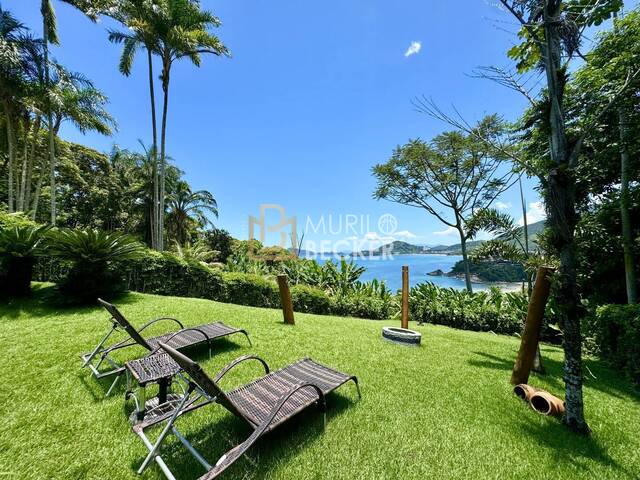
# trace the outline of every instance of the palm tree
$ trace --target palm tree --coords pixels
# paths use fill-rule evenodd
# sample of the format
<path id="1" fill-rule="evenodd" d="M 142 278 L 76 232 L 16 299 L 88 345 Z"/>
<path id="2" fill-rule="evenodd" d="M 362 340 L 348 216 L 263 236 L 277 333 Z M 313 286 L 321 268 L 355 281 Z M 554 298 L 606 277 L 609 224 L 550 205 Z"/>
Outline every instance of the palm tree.
<path id="1" fill-rule="evenodd" d="M 56 137 L 63 122 L 69 121 L 82 133 L 89 131 L 95 131 L 107 136 L 112 135 L 112 129 L 116 127 L 115 121 L 104 107 L 108 101 L 107 97 L 93 85 L 91 81 L 79 73 L 69 71 L 57 63 L 52 64 L 53 73 L 49 79 L 48 95 L 46 101 L 46 110 L 50 114 L 53 137 Z M 43 178 L 42 173 L 38 179 L 35 189 L 32 210 L 32 219 L 36 217 L 39 204 L 39 199 Z M 51 196 L 56 195 L 52 189 Z"/>
<path id="2" fill-rule="evenodd" d="M 211 223 L 206 213 L 210 213 L 217 217 L 218 213 L 217 202 L 210 192 L 203 190 L 193 192 L 187 182 L 183 181 L 179 181 L 176 186 L 175 192 L 169 196 L 169 212 L 167 216 L 168 224 L 168 228 L 171 236 L 181 245 L 187 244 L 189 240 L 189 234 L 192 229 L 197 226 L 203 227 Z"/>
<path id="3" fill-rule="evenodd" d="M 161 59 L 162 64 L 161 79 L 163 94 L 163 105 L 161 131 L 159 172 L 160 180 L 158 230 L 158 247 L 162 251 L 163 243 L 166 178 L 166 133 L 171 67 L 176 60 L 187 58 L 196 66 L 200 66 L 202 54 L 209 54 L 229 56 L 229 51 L 216 36 L 208 32 L 208 27 L 220 27 L 221 21 L 210 12 L 201 10 L 198 3 L 188 0 L 158 0 L 158 8 L 154 10 L 153 21 L 154 34 L 157 39 L 156 53 Z"/>
<path id="4" fill-rule="evenodd" d="M 56 166 L 55 155 L 55 144 L 49 87 L 50 81 L 48 44 L 51 43 L 58 45 L 59 41 L 57 33 L 57 24 L 54 10 L 50 0 L 41 0 L 41 12 L 43 20 L 44 60 L 44 65 L 46 101 L 46 109 L 48 128 L 48 141 L 50 168 L 51 208 L 51 225 L 55 225 L 56 221 L 56 189 L 55 170 Z"/>
<path id="5" fill-rule="evenodd" d="M 8 164 L 7 187 L 9 212 L 13 212 L 15 207 L 14 174 L 16 159 L 16 150 L 17 142 L 16 137 L 17 119 L 19 112 L 22 108 L 21 101 L 24 94 L 25 79 L 23 49 L 26 27 L 9 12 L 0 6 L 0 54 L 0 98 L 5 118 L 5 126 L 7 133 L 8 157 Z"/>
<path id="6" fill-rule="evenodd" d="M 152 53 L 157 50 L 156 39 L 152 26 L 149 21 L 153 12 L 153 4 L 148 0 L 127 0 L 120 3 L 118 7 L 111 14 L 115 19 L 127 26 L 127 32 L 109 30 L 109 41 L 124 44 L 119 65 L 120 72 L 126 76 L 130 75 L 135 55 L 140 47 L 144 47 L 147 54 L 148 77 L 151 111 L 152 137 L 152 145 L 151 149 L 152 155 L 151 171 L 153 188 L 153 196 L 151 222 L 151 248 L 157 248 L 157 229 L 159 188 L 157 174 L 157 128 Z"/>
<path id="7" fill-rule="evenodd" d="M 78 72 L 71 72 L 59 64 L 53 64 L 55 73 L 51 82 L 52 111 L 54 135 L 58 134 L 61 124 L 65 121 L 70 121 L 82 133 L 89 131 L 95 131 L 109 137 L 116 125 L 114 118 L 108 113 L 105 107 L 108 102 L 108 98 L 94 86 L 93 82 Z"/>
<path id="8" fill-rule="evenodd" d="M 41 0 L 41 13 L 43 21 L 44 63 L 44 77 L 46 96 L 46 111 L 48 127 L 48 143 L 50 166 L 51 202 L 51 224 L 55 226 L 57 213 L 56 208 L 56 186 L 55 171 L 56 167 L 55 148 L 55 136 L 51 106 L 51 100 L 49 96 L 50 75 L 49 68 L 49 42 L 56 45 L 60 44 L 57 32 L 57 25 L 55 13 L 51 0 Z M 113 3 L 109 0 L 92 2 L 85 0 L 63 0 L 64 2 L 74 6 L 85 13 L 89 18 L 95 21 L 97 17 L 97 9 L 102 7 L 102 3 L 105 3 L 105 9 L 108 3 Z"/>

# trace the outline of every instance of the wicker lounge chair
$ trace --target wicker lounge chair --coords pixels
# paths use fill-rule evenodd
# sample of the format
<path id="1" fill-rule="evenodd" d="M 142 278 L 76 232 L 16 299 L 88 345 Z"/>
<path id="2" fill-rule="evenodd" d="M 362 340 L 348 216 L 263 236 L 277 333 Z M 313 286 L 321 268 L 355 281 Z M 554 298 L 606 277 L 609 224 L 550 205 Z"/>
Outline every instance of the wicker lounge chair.
<path id="1" fill-rule="evenodd" d="M 221 370 L 213 379 L 204 372 L 199 365 L 173 348 L 161 342 L 159 346 L 178 363 L 188 378 L 188 391 L 173 411 L 135 425 L 132 429 L 142 440 L 149 452 L 138 471 L 140 475 L 154 459 L 169 480 L 175 478 L 160 455 L 159 450 L 166 436 L 171 432 L 178 438 L 207 471 L 199 480 L 213 480 L 238 459 L 262 436 L 290 419 L 305 409 L 317 404 L 324 413 L 326 422 L 326 407 L 325 396 L 349 381 L 353 381 L 360 396 L 357 378 L 332 369 L 307 358 L 271 373 L 266 362 L 255 355 L 239 357 Z M 178 417 L 213 402 L 217 403 L 245 421 L 253 431 L 247 439 L 222 456 L 214 466 L 210 465 L 176 428 L 174 424 Z M 223 392 L 218 383 L 229 371 L 242 362 L 254 359 L 263 365 L 266 374 L 250 383 L 228 392 Z M 164 427 L 154 443 L 145 434 L 146 429 L 162 423 Z"/>
<path id="2" fill-rule="evenodd" d="M 117 375 L 106 395 L 109 395 L 125 371 L 124 366 L 115 361 L 110 354 L 116 350 L 135 345 L 141 346 L 151 352 L 155 352 L 159 347 L 159 343 L 163 342 L 177 349 L 182 349 L 206 344 L 210 347 L 213 340 L 237 333 L 243 333 L 251 346 L 251 341 L 248 334 L 245 330 L 232 328 L 221 322 L 216 322 L 189 328 L 185 328 L 180 321 L 172 317 L 161 317 L 151 320 L 138 329 L 134 327 L 115 306 L 99 298 L 99 302 L 110 314 L 111 328 L 91 352 L 82 354 L 83 368 L 89 367 L 96 378 L 102 378 L 113 375 Z M 152 338 L 145 338 L 142 334 L 145 329 L 161 321 L 170 321 L 176 324 L 180 329 Z M 117 343 L 106 346 L 108 340 L 115 331 L 123 331 L 129 337 Z M 110 366 L 108 370 L 99 370 L 104 362 Z"/>

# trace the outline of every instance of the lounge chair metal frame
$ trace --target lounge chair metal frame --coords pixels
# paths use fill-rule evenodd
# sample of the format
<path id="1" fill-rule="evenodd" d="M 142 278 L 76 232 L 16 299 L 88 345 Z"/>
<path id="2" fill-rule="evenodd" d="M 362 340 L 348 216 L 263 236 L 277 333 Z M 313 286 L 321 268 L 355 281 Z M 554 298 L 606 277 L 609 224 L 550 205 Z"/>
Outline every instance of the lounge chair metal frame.
<path id="1" fill-rule="evenodd" d="M 225 333 L 212 337 L 203 330 L 209 325 L 202 325 L 198 327 L 185 328 L 181 321 L 173 317 L 163 316 L 150 320 L 137 330 L 115 306 L 101 299 L 97 299 L 99 303 L 109 312 L 111 327 L 92 351 L 81 355 L 82 362 L 82 368 L 89 368 L 95 378 L 99 379 L 115 375 L 114 379 L 105 396 L 109 396 L 125 372 L 125 367 L 114 359 L 110 354 L 114 351 L 132 346 L 138 345 L 143 347 L 153 354 L 157 351 L 159 347 L 153 347 L 150 342 L 155 343 L 156 338 L 161 338 L 167 343 L 182 335 L 192 332 L 202 336 L 203 340 L 187 343 L 179 348 L 184 348 L 206 342 L 211 356 L 211 344 L 213 340 L 236 333 L 243 333 L 248 341 L 250 346 L 252 346 L 251 340 L 246 330 L 229 327 L 220 322 L 221 326 L 225 327 Z M 168 335 L 146 339 L 142 336 L 142 332 L 151 326 L 162 321 L 172 321 L 180 328 L 167 338 L 162 338 Z M 116 332 L 124 333 L 128 337 L 116 343 L 107 345 L 108 340 Z M 100 370 L 104 363 L 108 364 L 108 370 Z"/>
<path id="2" fill-rule="evenodd" d="M 139 436 L 149 452 L 136 473 L 141 474 L 154 460 L 169 480 L 175 480 L 175 477 L 159 454 L 163 442 L 170 433 L 174 434 L 207 472 L 199 480 L 212 480 L 224 471 L 247 451 L 259 438 L 304 410 L 316 404 L 323 413 L 323 427 L 326 426 L 326 395 L 349 381 L 353 381 L 360 399 L 361 394 L 357 378 L 331 369 L 308 358 L 290 365 L 270 374 L 269 365 L 262 359 L 254 354 L 240 357 L 228 364 L 212 380 L 197 363 L 167 345 L 160 343 L 160 347 L 164 350 L 181 366 L 183 371 L 180 375 L 187 384 L 186 393 L 179 401 L 174 410 L 135 425 L 132 430 Z M 253 430 L 250 436 L 243 442 L 226 453 L 212 466 L 179 431 L 175 425 L 176 420 L 183 415 L 215 402 L 222 405 L 235 415 L 246 421 Z M 307 380 L 292 385 L 275 401 L 271 401 L 270 410 L 259 423 L 247 415 L 241 401 L 234 400 L 233 394 L 269 378 L 276 380 L 281 372 L 286 375 L 291 367 L 312 364 L 338 377 L 338 380 L 323 389 L 319 381 Z M 265 375 L 250 383 L 226 393 L 219 387 L 218 382 L 230 371 L 241 363 L 251 360 L 261 363 L 265 371 Z M 166 422 L 159 436 L 153 441 L 146 436 L 145 429 Z M 288 406 L 288 412 L 280 414 L 285 406 Z M 288 405 L 290 399 L 294 406 Z M 307 397 L 303 392 L 306 388 Z"/>

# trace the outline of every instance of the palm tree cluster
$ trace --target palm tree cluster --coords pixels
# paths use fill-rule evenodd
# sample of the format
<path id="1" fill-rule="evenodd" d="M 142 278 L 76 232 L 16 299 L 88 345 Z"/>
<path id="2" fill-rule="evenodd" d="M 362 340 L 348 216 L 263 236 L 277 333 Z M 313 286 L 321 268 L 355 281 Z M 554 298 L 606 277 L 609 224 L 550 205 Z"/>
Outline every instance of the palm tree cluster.
<path id="1" fill-rule="evenodd" d="M 202 54 L 212 54 L 218 56 L 229 56 L 229 52 L 218 37 L 209 32 L 209 28 L 221 26 L 220 20 L 210 12 L 201 9 L 198 3 L 191 0 L 125 0 L 117 3 L 117 7 L 105 10 L 106 14 L 116 19 L 126 27 L 125 31 L 109 30 L 109 41 L 123 45 L 119 68 L 122 74 L 126 76 L 130 75 L 136 51 L 146 50 L 151 113 L 152 141 L 153 212 L 151 219 L 151 246 L 161 251 L 164 247 L 164 213 L 167 200 L 166 189 L 167 160 L 166 141 L 171 71 L 174 62 L 183 59 L 188 59 L 196 66 L 200 66 Z M 160 79 L 163 96 L 159 146 L 156 109 L 154 69 L 153 62 L 155 56 L 160 59 Z"/>
<path id="2" fill-rule="evenodd" d="M 153 249 L 164 250 L 166 234 L 182 246 L 189 242 L 193 230 L 210 224 L 206 214 L 217 215 L 217 203 L 210 192 L 192 191 L 190 186 L 180 179 L 180 171 L 171 165 L 166 146 L 171 70 L 176 60 L 187 59 L 199 67 L 203 55 L 229 56 L 228 50 L 209 29 L 220 26 L 220 20 L 193 0 L 64 0 L 95 21 L 101 16 L 107 16 L 122 24 L 125 28 L 108 30 L 108 40 L 123 46 L 118 70 L 127 77 L 131 74 L 136 52 L 146 52 L 151 116 L 151 144 L 142 155 L 115 148 L 111 171 L 104 175 L 143 175 L 130 183 L 126 194 L 110 196 L 110 201 L 125 196 L 133 206 L 128 212 L 143 211 L 143 215 L 130 215 L 139 220 L 133 229 L 130 221 L 124 229 L 141 233 Z M 8 11 L 0 8 L 0 129 L 0 153 L 6 152 L 4 165 L 0 164 L 0 171 L 6 179 L 6 191 L 0 190 L 0 198 L 6 198 L 8 212 L 28 212 L 33 219 L 40 218 L 38 210 L 41 197 L 50 199 L 49 222 L 91 227 L 102 226 L 101 220 L 86 222 L 70 220 L 74 215 L 65 202 L 65 169 L 64 146 L 57 137 L 62 124 L 68 121 L 83 133 L 91 130 L 109 136 L 115 127 L 115 121 L 106 110 L 107 98 L 84 75 L 69 70 L 49 58 L 49 44 L 59 44 L 55 12 L 51 0 L 41 0 L 42 38 L 38 38 Z M 160 64 L 159 78 L 162 95 L 161 119 L 159 126 L 156 111 L 154 62 L 157 58 Z M 115 216 L 105 228 L 123 227 Z M 121 206 L 108 205 L 114 211 L 121 211 Z M 146 231 L 138 232 L 141 223 Z"/>
<path id="3" fill-rule="evenodd" d="M 55 139 L 63 122 L 72 122 L 81 132 L 94 131 L 107 135 L 111 134 L 116 122 L 105 109 L 107 99 L 85 75 L 69 70 L 62 65 L 48 58 L 48 42 L 57 43 L 54 12 L 48 2 L 43 2 L 43 13 L 45 17 L 45 39 L 37 37 L 8 11 L 0 8 L 0 100 L 2 109 L 1 126 L 6 143 L 6 181 L 6 198 L 9 212 L 30 212 L 32 218 L 36 218 L 43 185 L 48 175 L 50 183 L 51 223 L 55 225 L 57 188 L 56 183 Z M 43 137 L 44 128 L 50 133 L 48 141 Z"/>

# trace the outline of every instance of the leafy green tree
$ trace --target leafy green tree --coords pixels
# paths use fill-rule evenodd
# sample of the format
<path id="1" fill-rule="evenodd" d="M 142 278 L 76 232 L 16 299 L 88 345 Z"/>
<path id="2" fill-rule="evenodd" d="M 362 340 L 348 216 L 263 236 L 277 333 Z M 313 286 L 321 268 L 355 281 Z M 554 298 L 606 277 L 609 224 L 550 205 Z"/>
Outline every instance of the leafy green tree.
<path id="1" fill-rule="evenodd" d="M 637 302 L 637 280 L 633 250 L 632 223 L 630 213 L 630 199 L 631 183 L 640 179 L 638 175 L 640 145 L 638 141 L 640 116 L 640 77 L 629 78 L 640 66 L 640 11 L 635 10 L 623 18 L 614 20 L 614 28 L 599 35 L 596 46 L 586 56 L 588 61 L 576 74 L 568 89 L 569 101 L 573 101 L 576 121 L 586 125 L 598 112 L 597 105 L 602 105 L 610 95 L 628 82 L 627 94 L 621 97 L 611 111 L 604 115 L 597 135 L 584 146 L 588 153 L 580 159 L 585 166 L 581 171 L 590 170 L 590 176 L 580 175 L 585 191 L 594 194 L 616 189 L 619 181 L 620 210 L 625 278 L 628 304 Z M 611 158 L 617 153 L 621 159 L 619 163 L 611 162 Z M 588 182 L 595 177 L 600 181 L 596 183 Z"/>
<path id="2" fill-rule="evenodd" d="M 213 229 L 205 231 L 203 235 L 203 239 L 211 251 L 213 251 L 215 255 L 215 260 L 222 263 L 226 263 L 227 259 L 232 253 L 233 238 L 231 236 L 228 231 L 218 228 L 213 228 Z"/>
<path id="3" fill-rule="evenodd" d="M 446 132 L 436 137 L 429 143 L 419 140 L 413 140 L 395 150 L 390 160 L 373 168 L 373 174 L 378 183 L 373 198 L 390 200 L 401 204 L 422 208 L 445 225 L 456 230 L 460 239 L 465 271 L 466 289 L 472 292 L 466 242 L 470 237 L 466 225 L 478 211 L 488 208 L 498 196 L 511 186 L 514 174 L 505 155 L 482 142 L 477 141 L 473 135 L 466 135 L 460 132 Z M 504 131 L 504 124 L 496 116 L 488 116 L 475 127 L 483 131 L 483 135 L 494 137 L 502 135 Z"/>
<path id="4" fill-rule="evenodd" d="M 622 0 L 499 0 L 503 7 L 521 23 L 520 35 L 522 42 L 509 51 L 509 56 L 514 59 L 521 73 L 538 67 L 544 72 L 546 81 L 543 102 L 539 109 L 549 144 L 549 153 L 538 170 L 544 195 L 547 212 L 547 223 L 550 234 L 550 244 L 560 261 L 556 298 L 562 309 L 562 326 L 564 335 L 566 402 L 565 423 L 574 431 L 587 434 L 589 430 L 583 411 L 581 341 L 580 321 L 582 314 L 577 284 L 575 243 L 574 234 L 577 221 L 576 206 L 576 184 L 575 173 L 585 139 L 601 118 L 624 92 L 626 86 L 612 95 L 588 124 L 583 126 L 576 132 L 570 130 L 566 121 L 567 117 L 565 98 L 569 61 L 578 55 L 584 29 L 592 25 L 601 23 L 622 7 Z"/>

